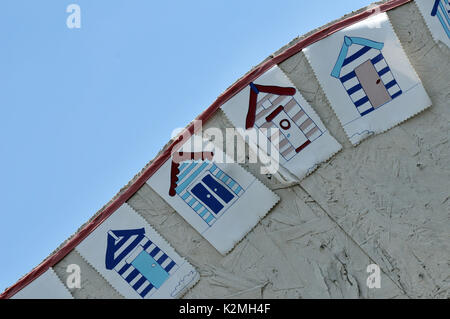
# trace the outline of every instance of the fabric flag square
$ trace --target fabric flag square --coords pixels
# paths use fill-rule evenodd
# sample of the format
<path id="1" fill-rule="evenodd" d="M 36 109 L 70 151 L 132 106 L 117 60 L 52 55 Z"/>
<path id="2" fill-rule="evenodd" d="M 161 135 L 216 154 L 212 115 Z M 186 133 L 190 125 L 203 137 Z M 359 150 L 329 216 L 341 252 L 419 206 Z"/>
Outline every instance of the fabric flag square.
<path id="1" fill-rule="evenodd" d="M 415 0 L 416 3 L 433 37 L 436 41 L 440 40 L 450 48 L 450 0 Z"/>
<path id="2" fill-rule="evenodd" d="M 260 134 L 256 135 L 249 134 L 249 146 L 260 150 L 264 150 L 292 173 L 300 179 L 312 172 L 317 165 L 327 160 L 341 149 L 341 145 L 331 136 L 317 114 L 298 91 L 293 84 L 278 66 L 274 66 L 244 89 L 223 104 L 222 109 L 226 115 L 236 128 L 256 129 L 265 136 L 263 141 Z M 270 141 L 274 147 L 268 147 L 261 145 Z M 271 149 L 277 150 L 279 154 L 272 154 Z"/>
<path id="3" fill-rule="evenodd" d="M 388 19 L 387 14 L 382 13 L 348 27 L 335 33 L 324 39 L 311 45 L 303 50 L 311 65 L 331 105 L 354 146 L 370 135 L 381 133 L 406 120 L 430 106 L 431 102 L 418 76 L 409 61 Z"/>
<path id="4" fill-rule="evenodd" d="M 179 151 L 174 153 L 147 182 L 157 193 L 222 254 L 226 254 L 264 217 L 279 200 L 278 196 L 271 191 L 251 174 L 225 156 L 221 150 L 214 150 L 214 152 L 198 151 L 193 152 L 186 142 Z M 215 159 L 221 159 L 219 164 Z"/>
<path id="5" fill-rule="evenodd" d="M 128 205 L 128 204 L 124 204 L 116 211 L 75 248 L 87 262 L 93 266 L 123 297 L 131 299 L 147 299 L 178 298 L 198 281 L 199 276 L 195 269 L 184 259 L 178 255 L 170 245 L 137 213 Z"/>
<path id="6" fill-rule="evenodd" d="M 64 284 L 59 278 L 52 268 L 50 268 L 46 271 L 36 279 L 15 294 L 11 299 L 73 299 L 73 297 L 67 288 Z"/>

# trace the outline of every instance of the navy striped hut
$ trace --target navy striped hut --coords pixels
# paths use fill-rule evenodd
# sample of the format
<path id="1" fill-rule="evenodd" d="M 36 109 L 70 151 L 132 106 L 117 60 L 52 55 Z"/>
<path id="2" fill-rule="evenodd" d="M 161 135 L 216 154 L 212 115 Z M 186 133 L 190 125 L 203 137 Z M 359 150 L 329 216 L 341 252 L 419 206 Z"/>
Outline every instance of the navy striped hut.
<path id="1" fill-rule="evenodd" d="M 105 257 L 105 263 L 106 269 L 114 270 L 143 298 L 148 298 L 159 288 L 163 285 L 166 280 L 177 270 L 178 266 L 169 256 L 149 239 L 145 235 L 145 228 L 138 229 L 114 230 L 108 231 L 107 245 L 107 249 Z"/>
<path id="2" fill-rule="evenodd" d="M 351 100 L 359 112 L 362 117 L 401 95 L 402 91 L 382 53 L 383 43 L 370 40 L 358 37 L 349 37 L 345 36 L 343 45 L 336 63 L 330 75 L 340 80 Z"/>

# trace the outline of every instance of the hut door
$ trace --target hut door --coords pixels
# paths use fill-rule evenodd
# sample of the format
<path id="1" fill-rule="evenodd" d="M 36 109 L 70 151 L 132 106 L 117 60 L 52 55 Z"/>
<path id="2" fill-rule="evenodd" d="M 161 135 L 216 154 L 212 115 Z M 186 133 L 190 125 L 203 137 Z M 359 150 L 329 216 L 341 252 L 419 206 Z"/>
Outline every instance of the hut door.
<path id="1" fill-rule="evenodd" d="M 355 70 L 356 75 L 372 106 L 376 108 L 388 102 L 392 99 L 386 89 L 383 82 L 380 78 L 374 66 L 370 60 L 369 60 L 358 66 Z"/>

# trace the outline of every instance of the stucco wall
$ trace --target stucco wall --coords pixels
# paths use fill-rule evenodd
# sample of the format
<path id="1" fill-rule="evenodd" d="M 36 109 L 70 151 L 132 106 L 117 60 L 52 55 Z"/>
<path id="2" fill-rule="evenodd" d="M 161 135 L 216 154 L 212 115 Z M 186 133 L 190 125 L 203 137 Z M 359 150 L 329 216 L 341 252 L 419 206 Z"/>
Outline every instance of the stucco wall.
<path id="1" fill-rule="evenodd" d="M 166 238 L 179 254 L 188 259 L 201 273 L 201 281 L 184 296 L 190 298 L 312 298 L 397 298 L 420 297 L 449 298 L 450 274 L 450 152 L 449 148 L 450 96 L 450 50 L 445 46 L 434 42 L 415 4 L 409 3 L 387 13 L 403 46 L 433 102 L 433 107 L 383 134 L 368 139 L 356 147 L 351 146 L 303 54 L 299 53 L 279 65 L 317 112 L 331 133 L 344 146 L 343 150 L 298 184 L 289 186 L 280 184 L 275 178 L 260 175 L 258 163 L 243 165 L 280 196 L 282 201 L 226 256 L 222 256 L 148 186 L 144 186 L 127 202 Z M 74 251 L 54 267 L 56 273 L 65 282 L 67 265 L 73 263 L 80 265 L 82 276 L 81 289 L 71 289 L 74 298 L 121 298 L 107 282 Z M 381 289 L 368 289 L 366 285 L 366 266 L 376 262 L 383 270 Z M 210 127 L 231 127 L 220 109 L 205 126 Z"/>

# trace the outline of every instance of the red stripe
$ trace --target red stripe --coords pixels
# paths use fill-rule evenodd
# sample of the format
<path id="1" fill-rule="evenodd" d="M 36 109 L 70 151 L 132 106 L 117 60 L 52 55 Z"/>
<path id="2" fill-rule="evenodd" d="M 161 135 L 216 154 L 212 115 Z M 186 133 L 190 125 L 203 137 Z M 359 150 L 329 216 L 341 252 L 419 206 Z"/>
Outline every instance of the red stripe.
<path id="1" fill-rule="evenodd" d="M 279 106 L 270 114 L 266 117 L 266 121 L 269 122 L 270 122 L 285 108 L 281 105 Z"/>
<path id="2" fill-rule="evenodd" d="M 312 141 L 308 140 L 294 151 L 296 151 L 296 153 L 298 153 L 311 143 L 311 142 Z"/>
<path id="3" fill-rule="evenodd" d="M 257 93 L 250 89 L 249 103 L 248 114 L 247 112 L 246 123 L 246 129 L 249 129 L 253 127 L 255 122 L 256 111 L 257 105 Z"/>
<path id="4" fill-rule="evenodd" d="M 4 299 L 12 297 L 12 296 L 61 260 L 105 220 L 142 187 L 149 178 L 170 158 L 172 151 L 176 151 L 181 145 L 178 145 L 181 139 L 181 137 L 171 144 L 144 170 L 140 176 L 120 193 L 117 196 L 108 206 L 69 240 L 62 247 L 27 274 L 20 279 L 17 283 L 7 289 L 0 295 L 0 299 Z M 275 65 L 280 63 L 299 52 L 304 48 L 340 30 L 365 19 L 380 12 L 385 12 L 412 1 L 413 0 L 392 0 L 375 7 L 369 11 L 365 11 L 340 21 L 308 36 L 298 42 L 278 55 L 261 64 L 239 80 L 218 97 L 215 102 L 196 118 L 198 120 L 206 121 L 227 101 Z M 185 131 L 193 135 L 194 125 L 190 124 Z"/>
<path id="5" fill-rule="evenodd" d="M 296 93 L 296 89 L 292 87 L 287 87 L 271 86 L 259 85 L 255 85 L 259 92 L 274 94 L 278 95 L 291 96 L 295 94 Z"/>

